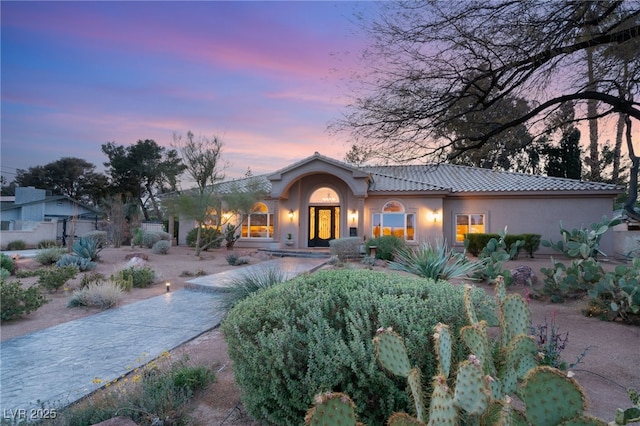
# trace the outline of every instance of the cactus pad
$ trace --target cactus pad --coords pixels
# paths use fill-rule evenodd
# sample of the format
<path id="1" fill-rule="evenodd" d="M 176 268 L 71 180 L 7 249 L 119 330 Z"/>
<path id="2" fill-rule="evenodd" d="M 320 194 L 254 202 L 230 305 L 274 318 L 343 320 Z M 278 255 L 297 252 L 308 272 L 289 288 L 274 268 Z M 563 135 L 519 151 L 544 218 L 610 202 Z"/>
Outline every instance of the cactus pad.
<path id="1" fill-rule="evenodd" d="M 473 287 L 469 285 L 466 285 L 464 291 L 464 304 L 465 310 L 469 324 L 473 325 L 477 323 L 478 319 L 472 299 L 471 294 Z"/>
<path id="2" fill-rule="evenodd" d="M 435 349 L 438 360 L 438 369 L 440 374 L 447 378 L 449 377 L 451 364 L 452 342 L 452 337 L 448 326 L 440 323 L 435 326 L 435 332 L 434 336 L 435 344 Z"/>
<path id="3" fill-rule="evenodd" d="M 469 414 L 478 416 L 482 414 L 488 407 L 491 392 L 489 388 L 489 382 L 487 378 L 484 374 L 478 360 L 474 361 L 467 361 L 460 362 L 456 378 L 456 383 L 454 395 L 454 405 L 464 410 Z"/>
<path id="4" fill-rule="evenodd" d="M 305 425 L 312 426 L 357 425 L 355 410 L 355 405 L 351 399 L 346 395 L 342 393 L 325 393 L 317 395 L 315 405 L 309 410 L 305 416 Z"/>
<path id="5" fill-rule="evenodd" d="M 425 413 L 424 402 L 424 397 L 422 389 L 420 370 L 417 368 L 413 368 L 408 375 L 407 379 L 411 392 L 412 398 L 414 402 L 417 417 L 420 421 L 424 420 Z"/>
<path id="6" fill-rule="evenodd" d="M 536 356 L 538 349 L 536 344 L 532 338 L 523 334 L 520 334 L 513 339 L 507 349 L 506 355 L 508 367 L 516 369 L 518 379 L 523 379 L 528 372 L 537 365 Z"/>
<path id="7" fill-rule="evenodd" d="M 507 295 L 506 288 L 503 276 L 498 276 L 495 280 L 495 298 L 499 305 L 501 305 L 505 299 Z"/>
<path id="8" fill-rule="evenodd" d="M 556 425 L 562 422 L 582 415 L 585 407 L 584 393 L 576 381 L 568 377 L 558 370 L 545 366 L 540 366 L 531 370 L 524 379 L 521 389 L 520 396 L 526 406 L 526 417 L 531 424 L 543 426 L 548 425 Z"/>
<path id="9" fill-rule="evenodd" d="M 490 344 L 486 328 L 486 321 L 482 321 L 470 326 L 465 326 L 459 331 L 462 339 L 472 355 L 473 354 L 479 359 L 486 373 L 489 374 L 493 373 L 493 366 L 489 348 Z"/>
<path id="10" fill-rule="evenodd" d="M 531 316 L 529 307 L 524 299 L 519 294 L 511 294 L 505 298 L 501 305 L 502 345 L 504 348 L 510 343 L 512 339 L 521 334 L 527 334 L 529 330 L 529 326 L 531 322 Z"/>
<path id="11" fill-rule="evenodd" d="M 402 377 L 407 377 L 411 368 L 405 346 L 402 338 L 396 333 L 390 330 L 383 330 L 376 335 L 373 341 L 376 353 L 376 358 L 382 367 L 387 371 L 394 375 Z"/>
<path id="12" fill-rule="evenodd" d="M 433 391 L 431 397 L 429 412 L 429 426 L 452 426 L 457 424 L 457 411 L 453 403 L 453 398 L 450 393 L 444 376 L 437 376 L 434 378 Z"/>

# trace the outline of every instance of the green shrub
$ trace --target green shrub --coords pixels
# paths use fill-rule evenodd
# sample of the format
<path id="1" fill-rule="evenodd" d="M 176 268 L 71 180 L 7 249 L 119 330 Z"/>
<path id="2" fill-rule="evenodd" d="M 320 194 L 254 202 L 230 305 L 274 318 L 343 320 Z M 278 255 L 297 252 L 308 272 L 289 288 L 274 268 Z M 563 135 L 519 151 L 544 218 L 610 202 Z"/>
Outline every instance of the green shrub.
<path id="1" fill-rule="evenodd" d="M 10 272 L 10 274 L 14 272 L 15 268 L 15 263 L 13 259 L 7 255 L 3 253 L 0 253 L 0 268 L 2 268 Z"/>
<path id="2" fill-rule="evenodd" d="M 204 389 L 215 380 L 215 373 L 208 367 L 191 365 L 186 358 L 176 361 L 171 361 L 167 352 L 140 369 L 138 373 L 124 379 L 120 378 L 108 383 L 103 392 L 92 395 L 80 402 L 59 412 L 56 424 L 68 426 L 95 424 L 119 416 L 129 417 L 135 424 L 184 425 L 193 423 L 189 415 L 188 401 L 198 392 Z"/>
<path id="3" fill-rule="evenodd" d="M 35 256 L 35 260 L 42 265 L 47 266 L 52 265 L 59 261 L 65 253 L 65 249 L 60 247 L 50 247 L 52 248 L 47 248 L 39 250 Z"/>
<path id="4" fill-rule="evenodd" d="M 20 269 L 15 272 L 15 276 L 18 278 L 27 278 L 37 276 L 39 275 L 40 269 L 28 270 L 24 269 Z"/>
<path id="5" fill-rule="evenodd" d="M 149 231 L 145 231 L 142 236 L 142 246 L 149 248 L 152 248 L 154 244 L 161 240 L 161 239 L 160 235 L 156 232 Z"/>
<path id="6" fill-rule="evenodd" d="M 11 251 L 18 250 L 23 250 L 27 249 L 26 242 L 22 240 L 15 240 L 10 242 L 9 242 L 7 246 L 7 250 Z"/>
<path id="7" fill-rule="evenodd" d="M 329 242 L 330 246 L 330 252 L 332 256 L 336 256 L 343 261 L 349 259 L 356 259 L 360 257 L 360 247 L 364 241 L 359 237 L 347 237 L 343 238 L 335 239 Z"/>
<path id="8" fill-rule="evenodd" d="M 47 249 L 51 248 L 60 247 L 60 246 L 56 240 L 42 240 L 38 242 L 37 247 L 39 249 Z"/>
<path id="9" fill-rule="evenodd" d="M 526 251 L 529 257 L 533 258 L 533 253 L 538 250 L 541 240 L 541 236 L 538 234 L 505 234 L 504 239 L 506 246 L 505 248 L 509 253 L 514 243 L 518 244 L 514 257 L 517 257 L 518 253 L 523 250 Z M 495 239 L 497 242 L 500 238 L 500 234 L 488 233 L 475 233 L 471 234 L 465 234 L 465 247 L 468 252 L 474 256 L 479 257 L 483 250 L 488 244 L 491 239 Z M 516 243 L 522 239 L 523 243 Z"/>
<path id="10" fill-rule="evenodd" d="M 237 304 L 229 313 L 222 325 L 230 356 L 233 361 L 235 378 L 243 396 L 243 403 L 252 417 L 263 423 L 285 425 L 298 424 L 317 393 L 330 390 L 340 390 L 351 395 L 358 404 L 358 415 L 369 424 L 382 424 L 392 411 L 407 410 L 410 405 L 404 384 L 382 372 L 375 360 L 371 340 L 380 326 L 391 326 L 401 335 L 409 336 L 408 349 L 411 358 L 421 369 L 425 378 L 436 373 L 435 353 L 423 348 L 431 348 L 430 337 L 437 322 L 447 322 L 455 334 L 466 322 L 463 306 L 463 287 L 433 281 L 371 271 L 347 269 L 322 271 L 286 282 L 261 291 Z M 473 293 L 474 303 L 483 311 L 489 311 L 483 305 L 487 300 L 486 293 L 476 289 Z M 465 354 L 460 344 L 454 348 L 454 360 L 460 360 Z"/>
<path id="11" fill-rule="evenodd" d="M 222 242 L 221 233 L 218 229 L 214 228 L 201 228 L 201 239 L 200 244 L 205 250 L 209 248 L 220 248 Z M 187 235 L 186 240 L 187 245 L 191 247 L 195 247 L 197 235 L 197 227 L 190 231 Z"/>
<path id="12" fill-rule="evenodd" d="M 366 244 L 366 250 L 367 254 L 370 254 L 372 245 L 376 247 L 376 251 L 375 258 L 389 261 L 393 260 L 395 251 L 405 248 L 406 243 L 401 239 L 392 235 L 388 235 L 371 239 Z"/>
<path id="13" fill-rule="evenodd" d="M 391 269 L 399 270 L 411 273 L 424 278 L 430 278 L 436 280 L 440 279 L 445 280 L 453 278 L 464 277 L 484 268 L 484 263 L 481 261 L 471 261 L 467 259 L 464 253 L 459 253 L 447 248 L 446 242 L 440 241 L 433 244 L 428 241 L 424 241 L 419 247 L 408 247 L 402 250 L 396 251 L 395 260 L 389 263 Z"/>
<path id="14" fill-rule="evenodd" d="M 179 389 L 186 390 L 190 395 L 204 389 L 215 380 L 215 375 L 209 368 L 202 366 L 194 366 L 182 365 L 175 368 L 171 373 L 174 386 Z"/>
<path id="15" fill-rule="evenodd" d="M 103 309 L 108 309 L 118 304 L 122 297 L 123 289 L 117 284 L 108 280 L 107 282 L 96 282 L 90 283 L 80 289 L 74 291 L 68 302 L 68 307 L 75 307 L 79 306 L 92 307 Z"/>
<path id="16" fill-rule="evenodd" d="M 17 281 L 12 282 L 8 282 L 4 280 L 0 280 L 0 299 L 2 302 L 0 306 L 0 319 L 3 321 L 19 318 L 24 315 L 37 310 L 48 301 L 37 286 L 33 286 L 27 289 L 23 288 L 21 282 Z"/>
<path id="17" fill-rule="evenodd" d="M 155 282 L 155 274 L 154 270 L 148 267 L 129 267 L 120 271 L 120 275 L 123 280 L 131 279 L 133 287 L 138 288 L 145 288 L 151 285 Z"/>
<path id="18" fill-rule="evenodd" d="M 165 240 L 160 240 L 153 244 L 152 249 L 152 253 L 162 255 L 166 255 L 169 251 L 171 244 L 169 241 Z"/>
<path id="19" fill-rule="evenodd" d="M 232 252 L 229 252 L 225 257 L 226 260 L 229 265 L 234 266 L 238 266 L 242 265 L 249 264 L 251 260 L 249 256 L 240 256 Z"/>
<path id="20" fill-rule="evenodd" d="M 78 270 L 77 266 L 69 265 L 68 266 L 58 267 L 50 267 L 41 269 L 39 273 L 38 283 L 41 287 L 45 288 L 50 292 L 56 292 L 65 285 L 67 281 L 76 277 Z"/>
<path id="21" fill-rule="evenodd" d="M 103 231 L 95 230 L 94 231 L 90 231 L 86 233 L 81 236 L 83 238 L 90 238 L 97 239 L 100 248 L 104 248 L 106 245 L 108 241 L 108 235 L 107 231 Z"/>
<path id="22" fill-rule="evenodd" d="M 287 274 L 275 266 L 271 265 L 266 267 L 261 267 L 254 269 L 250 269 L 242 274 L 240 277 L 234 279 L 221 295 L 220 306 L 225 310 L 229 310 L 238 303 L 253 294 L 281 283 L 287 280 Z"/>
<path id="23" fill-rule="evenodd" d="M 91 261 L 97 261 L 99 257 L 99 253 L 102 249 L 100 237 L 89 237 L 83 237 L 73 243 L 72 249 L 74 253 L 83 258 L 89 259 Z"/>
<path id="24" fill-rule="evenodd" d="M 136 228 L 133 230 L 133 234 L 131 244 L 137 246 L 141 246 L 143 245 L 143 241 L 142 241 L 144 233 L 144 230 L 140 228 Z"/>
<path id="25" fill-rule="evenodd" d="M 0 279 L 4 279 L 2 280 L 9 278 L 11 275 L 10 271 L 6 270 L 8 269 L 0 268 Z"/>
<path id="26" fill-rule="evenodd" d="M 524 241 L 524 245 L 523 245 L 522 249 L 528 253 L 530 258 L 534 257 L 533 253 L 537 251 L 540 245 L 541 241 L 541 235 L 537 234 L 521 234 L 519 237 Z"/>
<path id="27" fill-rule="evenodd" d="M 97 263 L 92 261 L 88 258 L 83 257 L 73 254 L 65 254 L 56 262 L 56 266 L 59 267 L 73 266 L 77 268 L 81 272 L 92 270 L 97 267 Z"/>
<path id="28" fill-rule="evenodd" d="M 169 232 L 161 231 L 154 231 L 160 238 L 160 240 L 165 241 L 171 241 L 171 234 L 167 233 Z"/>
<path id="29" fill-rule="evenodd" d="M 492 238 L 497 240 L 501 237 L 497 234 L 485 233 L 473 233 L 471 234 L 465 234 L 465 249 L 471 254 L 476 257 L 478 257 L 482 251 L 487 245 Z"/>

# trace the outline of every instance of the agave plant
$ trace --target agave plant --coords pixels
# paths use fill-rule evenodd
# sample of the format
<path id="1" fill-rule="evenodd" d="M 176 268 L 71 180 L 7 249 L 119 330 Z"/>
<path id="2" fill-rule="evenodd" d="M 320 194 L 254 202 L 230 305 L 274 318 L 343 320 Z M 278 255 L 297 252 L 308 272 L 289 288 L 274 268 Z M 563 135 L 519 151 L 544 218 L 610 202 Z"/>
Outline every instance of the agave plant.
<path id="1" fill-rule="evenodd" d="M 99 258 L 99 253 L 102 249 L 100 239 L 96 237 L 90 236 L 88 237 L 83 237 L 78 240 L 73 244 L 72 249 L 74 253 L 81 257 L 94 261 Z"/>
<path id="2" fill-rule="evenodd" d="M 397 251 L 394 255 L 394 260 L 389 263 L 390 268 L 411 273 L 415 275 L 436 280 L 441 279 L 445 280 L 448 279 L 468 276 L 472 274 L 476 271 L 484 268 L 484 261 L 480 260 L 473 261 L 468 259 L 464 253 L 455 252 L 454 250 L 447 247 L 446 241 L 436 240 L 435 244 L 427 240 L 423 242 L 417 247 L 408 247 Z"/>

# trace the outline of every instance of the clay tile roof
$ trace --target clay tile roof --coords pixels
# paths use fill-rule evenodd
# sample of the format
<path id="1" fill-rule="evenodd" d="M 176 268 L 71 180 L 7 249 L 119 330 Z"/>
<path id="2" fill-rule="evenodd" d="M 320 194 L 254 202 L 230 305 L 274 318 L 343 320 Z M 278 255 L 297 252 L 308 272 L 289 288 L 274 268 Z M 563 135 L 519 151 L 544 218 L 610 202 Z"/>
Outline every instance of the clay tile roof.
<path id="1" fill-rule="evenodd" d="M 407 191 L 414 190 L 422 184 L 425 190 L 430 186 L 435 189 L 447 189 L 454 193 L 477 192 L 499 192 L 574 191 L 620 191 L 619 187 L 612 184 L 593 182 L 586 182 L 578 180 L 493 170 L 448 164 L 432 165 L 378 166 L 362 167 L 373 176 L 373 182 L 370 191 Z"/>

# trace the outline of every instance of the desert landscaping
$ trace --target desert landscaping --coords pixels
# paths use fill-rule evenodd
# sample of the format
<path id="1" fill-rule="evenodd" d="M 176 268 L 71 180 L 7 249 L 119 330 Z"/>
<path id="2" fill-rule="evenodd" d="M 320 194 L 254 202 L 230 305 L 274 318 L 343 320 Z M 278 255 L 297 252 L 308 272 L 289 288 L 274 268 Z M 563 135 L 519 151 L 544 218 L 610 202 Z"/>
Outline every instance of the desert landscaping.
<path id="1" fill-rule="evenodd" d="M 568 342 L 561 356 L 569 365 L 584 354 L 578 365 L 571 369 L 576 379 L 585 389 L 588 401 L 589 413 L 608 421 L 612 421 L 616 408 L 630 406 L 625 389 L 629 387 L 640 388 L 640 327 L 586 317 L 581 311 L 588 305 L 586 301 L 580 300 L 558 305 L 530 297 L 542 285 L 539 281 L 532 286 L 513 286 L 508 290 L 518 292 L 529 299 L 534 326 L 553 321 L 561 334 L 568 333 Z M 189 410 L 198 425 L 256 425 L 246 414 L 242 406 L 239 390 L 235 387 L 231 362 L 227 354 L 223 334 L 217 329 L 213 329 L 177 348 L 170 348 L 175 355 L 187 354 L 194 363 L 210 366 L 216 373 L 216 381 L 192 401 Z M 141 253 L 148 257 L 147 265 L 156 271 L 157 284 L 143 289 L 134 289 L 125 295 L 121 305 L 160 295 L 165 292 L 164 282 L 171 282 L 171 291 L 178 291 L 184 288 L 185 282 L 197 275 L 208 275 L 243 266 L 230 266 L 226 259 L 226 248 L 207 251 L 196 257 L 192 248 L 174 245 L 166 255 L 153 254 L 150 249 L 110 248 L 102 250 L 96 271 L 108 276 L 124 265 L 132 254 Z M 70 293 L 79 286 L 81 273 L 59 292 L 45 295 L 50 301 L 38 310 L 21 319 L 1 323 L 1 339 L 5 340 L 64 322 L 99 313 L 98 309 L 77 307 L 68 309 L 67 304 Z M 541 256 L 535 259 L 523 258 L 508 262 L 507 268 L 529 266 L 540 277 L 540 268 L 549 266 L 550 258 Z M 40 266 L 34 259 L 22 258 L 15 261 L 18 269 L 34 269 Z M 269 259 L 268 255 L 255 252 L 241 253 L 250 256 L 252 264 Z M 23 278 L 24 285 L 34 284 L 37 278 Z M 350 267 L 365 267 L 359 262 L 353 262 Z M 607 268 L 614 267 L 616 262 L 605 262 Z M 478 286 L 491 290 L 487 285 L 479 282 Z M 383 267 L 377 266 L 381 270 L 396 273 Z M 332 268 L 337 266 L 327 265 L 323 268 Z"/>

